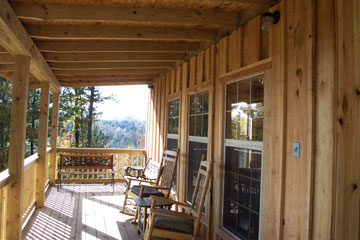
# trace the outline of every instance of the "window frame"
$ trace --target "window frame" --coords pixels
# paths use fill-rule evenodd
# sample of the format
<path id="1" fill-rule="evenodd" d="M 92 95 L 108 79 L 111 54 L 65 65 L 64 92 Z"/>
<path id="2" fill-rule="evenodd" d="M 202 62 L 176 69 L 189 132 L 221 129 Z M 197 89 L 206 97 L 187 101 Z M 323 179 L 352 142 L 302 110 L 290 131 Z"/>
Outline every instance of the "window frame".
<path id="1" fill-rule="evenodd" d="M 264 158 L 263 153 L 264 137 L 262 141 L 253 141 L 247 140 L 227 139 L 226 136 L 226 118 L 228 110 L 226 109 L 227 99 L 227 86 L 235 82 L 241 81 L 243 80 L 250 79 L 257 76 L 263 75 L 265 80 L 265 71 L 242 77 L 232 80 L 224 83 L 224 90 L 223 88 L 224 93 L 223 98 L 224 96 L 223 125 L 223 148 L 222 157 L 223 157 L 222 161 L 223 167 L 226 163 L 226 147 L 233 147 L 246 149 L 258 151 L 261 151 L 262 155 L 261 156 L 261 164 Z M 237 236 L 225 227 L 223 222 L 225 198 L 224 197 L 225 181 L 226 171 L 225 166 L 221 172 L 222 176 L 222 180 L 221 187 L 222 187 L 221 198 L 220 230 L 228 234 L 235 239 L 241 240 L 241 238 Z M 261 217 L 261 211 L 262 183 L 263 169 L 261 166 L 260 174 L 261 178 L 260 183 L 260 188 L 259 211 L 259 238 L 260 240 Z M 251 86 L 250 88 L 250 100 L 251 98 Z M 264 99 L 264 109 L 265 107 L 265 97 Z M 264 89 L 264 98 L 265 96 L 265 87 Z"/>
<path id="2" fill-rule="evenodd" d="M 208 94 L 208 112 L 207 110 L 208 120 L 207 135 L 206 137 L 200 136 L 191 136 L 190 133 L 190 127 L 189 125 L 187 129 L 186 140 L 186 145 L 187 149 L 186 153 L 187 157 L 186 166 L 186 173 L 185 194 L 185 202 L 191 204 L 191 202 L 187 200 L 188 185 L 189 177 L 189 146 L 191 141 L 193 142 L 206 143 L 207 145 L 207 149 L 206 160 L 208 157 L 209 137 L 208 135 L 209 133 L 209 122 L 210 102 L 210 89 L 203 89 L 198 91 L 189 93 L 187 95 L 187 101 L 188 105 L 187 118 L 188 126 L 190 123 L 190 118 L 191 102 L 190 100 L 192 95 L 201 94 L 205 93 L 206 91 Z M 206 215 L 207 209 L 206 203 L 204 204 L 205 212 L 205 214 L 203 211 L 203 215 Z M 195 116 L 197 115 L 201 115 L 199 114 L 195 114 Z"/>

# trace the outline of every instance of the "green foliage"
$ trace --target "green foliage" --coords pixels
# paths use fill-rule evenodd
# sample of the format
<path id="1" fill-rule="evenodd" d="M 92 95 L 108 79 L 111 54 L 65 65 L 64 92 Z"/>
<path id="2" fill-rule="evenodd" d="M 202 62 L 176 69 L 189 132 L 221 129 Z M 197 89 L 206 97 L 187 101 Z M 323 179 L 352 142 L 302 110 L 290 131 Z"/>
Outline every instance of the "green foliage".
<path id="1" fill-rule="evenodd" d="M 12 92 L 12 83 L 4 78 L 0 76 L 0 171 L 1 171 L 7 168 L 8 154 L 9 145 L 10 131 L 10 122 L 11 106 L 12 98 L 11 100 Z"/>

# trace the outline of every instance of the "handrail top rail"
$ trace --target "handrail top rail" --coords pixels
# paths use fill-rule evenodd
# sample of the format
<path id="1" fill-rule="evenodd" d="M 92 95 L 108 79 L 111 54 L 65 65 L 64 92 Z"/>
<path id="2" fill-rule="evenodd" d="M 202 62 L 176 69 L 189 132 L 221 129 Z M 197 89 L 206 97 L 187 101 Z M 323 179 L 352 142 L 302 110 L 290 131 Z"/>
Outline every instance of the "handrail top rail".
<path id="1" fill-rule="evenodd" d="M 5 171 L 0 172 L 0 187 L 4 186 L 2 185 L 5 184 L 6 184 L 8 179 L 10 178 L 10 173 L 9 175 L 8 169 L 3 170 Z"/>
<path id="2" fill-rule="evenodd" d="M 39 159 L 39 157 L 38 153 L 36 153 L 24 159 L 24 172 L 28 166 L 29 167 L 32 163 L 33 163 Z M 0 186 L 1 186 L 6 183 L 9 178 L 10 178 L 10 174 L 9 173 L 8 168 L 1 172 L 0 173 Z M 51 150 L 51 148 L 47 148 L 46 152 L 49 153 Z"/>
<path id="3" fill-rule="evenodd" d="M 130 149 L 110 148 L 72 148 L 62 147 L 58 147 L 57 150 L 58 153 L 105 153 L 124 154 L 145 154 L 147 150 L 143 149 Z"/>

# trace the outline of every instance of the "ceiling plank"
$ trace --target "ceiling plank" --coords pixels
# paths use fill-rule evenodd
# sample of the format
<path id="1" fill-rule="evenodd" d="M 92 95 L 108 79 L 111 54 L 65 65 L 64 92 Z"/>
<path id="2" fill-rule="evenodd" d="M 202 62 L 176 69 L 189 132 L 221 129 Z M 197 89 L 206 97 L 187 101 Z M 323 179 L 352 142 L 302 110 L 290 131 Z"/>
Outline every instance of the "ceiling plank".
<path id="1" fill-rule="evenodd" d="M 58 41 L 37 41 L 37 45 L 41 52 L 196 52 L 200 49 L 200 44 L 196 42 L 163 42 L 133 41 L 74 41 L 70 42 Z"/>
<path id="2" fill-rule="evenodd" d="M 252 19 L 268 11 L 269 10 L 269 6 L 267 5 L 251 5 L 251 6 L 241 12 L 240 12 L 239 16 L 238 25 L 241 26 L 245 25 L 248 22 Z"/>
<path id="3" fill-rule="evenodd" d="M 99 40 L 103 39 L 120 40 L 166 40 L 189 41 L 210 41 L 216 38 L 217 34 L 216 30 L 198 29 L 193 29 L 167 28 L 135 27 L 125 26 L 121 27 L 117 26 L 105 26 L 97 24 L 96 25 L 78 26 L 35 25 L 25 25 L 30 36 L 37 39 L 62 39 L 66 40 L 85 39 Z"/>
<path id="4" fill-rule="evenodd" d="M 45 59 L 49 62 L 137 62 L 141 61 L 145 62 L 149 61 L 150 62 L 162 62 L 185 61 L 189 56 L 185 53 L 166 53 L 162 52 L 158 53 L 151 53 L 147 52 L 137 53 L 121 53 L 115 52 L 113 53 L 108 52 L 104 53 L 43 53 Z"/>
<path id="5" fill-rule="evenodd" d="M 72 70 L 83 69 L 127 69 L 148 68 L 175 68 L 176 64 L 172 62 L 100 62 L 102 63 L 86 62 L 61 63 L 53 62 L 49 62 L 50 67 L 53 69 L 58 69 L 56 70 L 62 69 L 67 70 L 74 69 Z"/>
<path id="6" fill-rule="evenodd" d="M 30 70 L 31 74 L 41 81 L 50 82 L 51 88 L 53 91 L 58 92 L 60 91 L 60 84 L 51 70 L 43 57 L 30 37 L 20 21 L 15 14 L 8 2 L 4 0 L 5 1 L 0 1 L 0 43 L 7 51 L 13 55 L 25 55 L 31 57 Z"/>
<path id="7" fill-rule="evenodd" d="M 137 79 L 139 80 L 134 79 L 135 80 L 110 81 L 103 81 L 99 80 L 93 81 L 63 81 L 61 82 L 62 86 L 67 87 L 80 87 L 99 86 L 108 86 L 127 85 L 137 85 L 141 84 L 148 85 L 152 85 L 153 83 L 153 79 Z"/>
<path id="8" fill-rule="evenodd" d="M 83 75 L 77 76 L 79 75 L 69 76 L 60 76 L 58 77 L 59 81 L 63 82 L 64 81 L 71 81 L 69 80 L 76 81 L 85 81 L 102 80 L 100 81 L 109 80 L 115 81 L 120 80 L 125 80 L 142 79 L 146 79 L 153 78 L 157 77 L 157 74 L 135 74 L 137 75 L 131 74 L 122 74 L 118 75 Z"/>
<path id="9" fill-rule="evenodd" d="M 63 76 L 82 75 L 109 75 L 130 74 L 158 74 L 166 71 L 168 69 L 166 68 L 159 68 L 149 69 L 146 68 L 142 69 L 99 69 L 79 70 L 54 70 L 55 75 L 58 76 Z M 0 66 L 0 71 L 1 69 L 1 64 Z"/>
<path id="10" fill-rule="evenodd" d="M 15 3 L 11 5 L 20 19 L 26 19 L 44 21 L 72 21 L 108 22 L 129 23 L 140 23 L 163 24 L 171 24 L 199 26 L 209 26 L 213 28 L 235 28 L 237 23 L 237 14 L 228 12 L 210 11 L 175 9 L 147 8 L 131 8 L 117 7 L 95 6 L 64 5 L 36 4 L 27 4 Z"/>
<path id="11" fill-rule="evenodd" d="M 14 64 L 0 64 L 0 71 L 13 71 L 14 69 Z"/>

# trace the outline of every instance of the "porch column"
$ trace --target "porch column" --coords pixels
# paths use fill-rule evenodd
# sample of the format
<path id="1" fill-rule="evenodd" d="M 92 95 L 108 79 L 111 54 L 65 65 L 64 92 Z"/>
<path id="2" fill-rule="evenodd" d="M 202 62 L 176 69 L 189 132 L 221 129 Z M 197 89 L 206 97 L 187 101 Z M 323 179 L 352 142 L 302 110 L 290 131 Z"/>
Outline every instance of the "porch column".
<path id="1" fill-rule="evenodd" d="M 59 100 L 59 93 L 53 93 L 53 103 L 52 114 L 51 135 L 51 148 L 52 148 L 50 156 L 50 169 L 49 184 L 53 186 L 55 183 L 57 167 L 56 161 L 57 155 L 57 144 L 58 124 L 58 120 Z"/>
<path id="2" fill-rule="evenodd" d="M 10 174 L 8 193 L 8 204 L 6 226 L 7 226 L 6 235 L 6 239 L 21 239 L 21 233 L 22 220 L 21 218 L 22 212 L 24 173 L 24 166 L 25 144 L 26 126 L 27 108 L 29 81 L 29 76 L 30 58 L 27 56 L 15 56 L 15 62 L 13 80 L 11 115 L 10 132 L 10 141 L 8 163 L 9 174 Z"/>
<path id="3" fill-rule="evenodd" d="M 48 119 L 49 97 L 49 83 L 43 82 L 41 86 L 41 92 L 39 121 L 38 140 L 38 150 L 39 158 L 37 166 L 36 195 L 36 207 L 40 208 L 44 207 L 45 195 L 44 191 L 45 187 L 45 183 L 47 176 L 47 155 L 46 151 L 47 147 L 48 125 Z"/>

